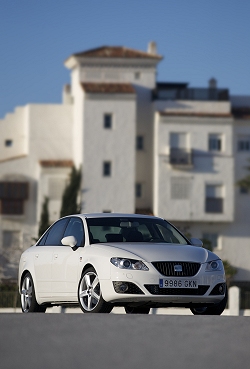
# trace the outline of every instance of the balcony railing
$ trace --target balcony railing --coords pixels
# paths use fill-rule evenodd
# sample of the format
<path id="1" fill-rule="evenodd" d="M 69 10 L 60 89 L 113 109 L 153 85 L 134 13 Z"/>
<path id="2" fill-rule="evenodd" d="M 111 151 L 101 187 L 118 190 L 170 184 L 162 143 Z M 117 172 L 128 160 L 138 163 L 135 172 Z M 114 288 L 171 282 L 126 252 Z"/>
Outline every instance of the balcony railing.
<path id="1" fill-rule="evenodd" d="M 153 92 L 153 99 L 166 100 L 184 100 L 207 101 L 229 101 L 229 94 L 228 89 L 208 88 L 183 88 L 183 86 L 179 87 L 170 87 L 163 84 L 158 83 L 156 88 Z"/>
<path id="2" fill-rule="evenodd" d="M 176 166 L 193 166 L 192 151 L 191 149 L 184 149 L 174 148 L 170 148 L 170 164 Z"/>
<path id="3" fill-rule="evenodd" d="M 217 198 L 207 197 L 206 200 L 205 209 L 206 213 L 223 213 L 223 198 Z"/>

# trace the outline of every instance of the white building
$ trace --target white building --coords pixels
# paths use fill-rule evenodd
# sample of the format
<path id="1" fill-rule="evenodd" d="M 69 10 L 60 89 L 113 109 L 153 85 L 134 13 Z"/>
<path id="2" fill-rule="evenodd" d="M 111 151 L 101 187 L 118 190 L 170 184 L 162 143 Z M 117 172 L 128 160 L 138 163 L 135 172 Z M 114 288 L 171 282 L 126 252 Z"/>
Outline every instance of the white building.
<path id="1" fill-rule="evenodd" d="M 157 65 L 163 57 L 157 55 L 155 43 L 149 43 L 148 53 L 120 47 L 103 47 L 71 55 L 64 63 L 71 72 L 71 85 L 64 87 L 62 105 L 42 105 L 34 104 L 16 108 L 15 112 L 7 115 L 0 123 L 0 199 L 1 203 L 0 232 L 0 262 L 2 278 L 16 278 L 16 267 L 21 251 L 32 243 L 32 238 L 37 237 L 41 208 L 45 196 L 49 197 L 50 219 L 51 223 L 59 217 L 62 193 L 73 164 L 82 168 L 82 212 L 140 212 L 153 213 L 168 219 L 185 232 L 197 237 L 209 239 L 218 255 L 227 260 L 237 268 L 236 282 L 250 281 L 250 262 L 249 249 L 250 231 L 247 223 L 250 210 L 249 194 L 237 187 L 236 182 L 247 174 L 246 166 L 250 151 L 250 99 L 246 97 L 234 97 L 230 99 L 228 90 L 217 88 L 215 80 L 211 80 L 207 89 L 189 88 L 186 83 L 156 83 Z"/>

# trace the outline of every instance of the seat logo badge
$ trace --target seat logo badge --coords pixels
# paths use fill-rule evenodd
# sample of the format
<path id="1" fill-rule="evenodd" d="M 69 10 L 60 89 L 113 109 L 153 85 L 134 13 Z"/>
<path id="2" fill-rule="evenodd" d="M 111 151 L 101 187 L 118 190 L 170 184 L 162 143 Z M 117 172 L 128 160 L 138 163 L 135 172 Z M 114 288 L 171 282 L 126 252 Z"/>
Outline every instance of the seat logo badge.
<path id="1" fill-rule="evenodd" d="M 182 272 L 182 265 L 174 265 L 174 271 L 177 272 Z"/>

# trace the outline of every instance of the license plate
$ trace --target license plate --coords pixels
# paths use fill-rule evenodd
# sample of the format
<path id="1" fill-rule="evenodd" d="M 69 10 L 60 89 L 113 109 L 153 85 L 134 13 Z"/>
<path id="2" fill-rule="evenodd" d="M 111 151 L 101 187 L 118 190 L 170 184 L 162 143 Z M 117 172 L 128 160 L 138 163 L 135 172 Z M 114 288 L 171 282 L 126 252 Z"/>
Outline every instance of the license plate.
<path id="1" fill-rule="evenodd" d="M 175 278 L 173 279 L 160 279 L 159 282 L 159 287 L 162 288 L 191 288 L 193 289 L 198 288 L 198 280 L 188 280 Z"/>

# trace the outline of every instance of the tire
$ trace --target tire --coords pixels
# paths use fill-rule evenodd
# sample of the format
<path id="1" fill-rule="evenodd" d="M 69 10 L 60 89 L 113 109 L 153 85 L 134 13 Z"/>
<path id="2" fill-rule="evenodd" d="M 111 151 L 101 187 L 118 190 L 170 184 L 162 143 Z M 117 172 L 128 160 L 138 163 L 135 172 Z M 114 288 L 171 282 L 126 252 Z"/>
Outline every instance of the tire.
<path id="1" fill-rule="evenodd" d="M 221 315 L 223 312 L 227 304 L 228 297 L 228 293 L 226 288 L 224 299 L 219 303 L 213 306 L 197 308 L 192 308 L 190 309 L 193 314 L 196 315 Z"/>
<path id="2" fill-rule="evenodd" d="M 22 312 L 25 313 L 30 313 L 34 312 L 41 313 L 45 313 L 46 309 L 46 306 L 39 305 L 36 300 L 35 290 L 33 280 L 31 275 L 28 271 L 22 279 L 21 288 L 21 304 Z"/>
<path id="3" fill-rule="evenodd" d="M 123 309 L 125 309 L 126 314 L 149 314 L 150 308 L 148 307 L 133 307 L 127 306 Z"/>
<path id="4" fill-rule="evenodd" d="M 91 267 L 86 270 L 82 275 L 78 287 L 78 300 L 81 308 L 84 313 L 111 313 L 113 306 L 105 301 L 102 296 L 100 284 L 97 273 L 96 273 L 95 269 Z"/>

